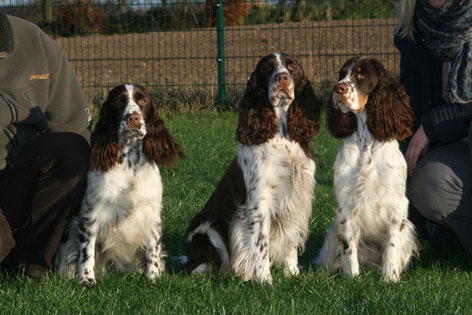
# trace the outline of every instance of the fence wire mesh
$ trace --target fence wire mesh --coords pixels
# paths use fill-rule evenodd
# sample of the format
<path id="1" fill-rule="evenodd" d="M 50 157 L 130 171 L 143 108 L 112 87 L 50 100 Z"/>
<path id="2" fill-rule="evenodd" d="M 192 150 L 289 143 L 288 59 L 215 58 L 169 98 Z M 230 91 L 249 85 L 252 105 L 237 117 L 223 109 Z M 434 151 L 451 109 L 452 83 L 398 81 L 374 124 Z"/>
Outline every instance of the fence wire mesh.
<path id="1" fill-rule="evenodd" d="M 102 98 L 110 88 L 125 82 L 138 83 L 151 89 L 162 90 L 176 89 L 216 96 L 218 87 L 216 8 L 218 0 L 197 1 L 193 0 L 168 1 L 162 0 L 4 0 L 2 8 L 8 14 L 15 15 L 31 21 L 49 33 L 66 52 L 89 99 Z M 319 0 L 307 1 L 303 0 L 235 1 L 222 0 L 224 11 L 224 43 L 225 82 L 227 90 L 242 91 L 259 58 L 269 53 L 281 51 L 286 52 L 298 58 L 316 89 L 331 85 L 335 80 L 340 66 L 351 56 L 368 55 L 378 58 L 393 74 L 398 72 L 399 55 L 393 44 L 393 34 L 396 23 L 396 10 L 397 0 Z"/>

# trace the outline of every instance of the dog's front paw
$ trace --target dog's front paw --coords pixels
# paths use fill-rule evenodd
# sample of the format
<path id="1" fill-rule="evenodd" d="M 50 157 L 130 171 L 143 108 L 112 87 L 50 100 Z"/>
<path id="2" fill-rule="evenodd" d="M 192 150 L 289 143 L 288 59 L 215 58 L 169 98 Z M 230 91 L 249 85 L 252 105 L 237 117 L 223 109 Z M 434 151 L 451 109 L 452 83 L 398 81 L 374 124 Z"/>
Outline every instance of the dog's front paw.
<path id="1" fill-rule="evenodd" d="M 257 279 L 256 280 L 257 283 L 262 284 L 272 285 L 273 280 L 271 275 L 270 274 L 265 276 L 264 276 Z"/>
<path id="2" fill-rule="evenodd" d="M 400 277 L 399 272 L 397 272 L 393 266 L 389 265 L 383 267 L 382 273 L 383 279 L 384 281 L 396 283 L 400 281 Z"/>
<path id="3" fill-rule="evenodd" d="M 357 258 L 357 256 L 343 256 L 345 255 L 341 256 L 341 268 L 344 275 L 351 277 L 358 277 L 360 273 L 359 268 L 359 264 Z"/>
<path id="4" fill-rule="evenodd" d="M 289 264 L 290 265 L 285 265 L 283 269 L 284 275 L 285 277 L 289 277 L 298 275 L 300 273 L 299 269 L 297 265 Z"/>
<path id="5" fill-rule="evenodd" d="M 394 275 L 389 275 L 387 276 L 383 276 L 383 280 L 387 282 L 397 283 L 401 280 L 400 279 L 398 276 Z"/>
<path id="6" fill-rule="evenodd" d="M 148 263 L 147 267 L 146 276 L 149 279 L 154 283 L 156 278 L 160 277 L 164 271 L 165 269 L 165 263 L 163 259 L 159 260 L 152 260 Z"/>
<path id="7" fill-rule="evenodd" d="M 256 272 L 252 273 L 239 273 L 237 274 L 244 282 L 251 281 L 258 284 L 267 284 L 271 285 L 272 283 L 272 277 L 269 270 L 269 272 L 261 272 L 261 269 L 259 273 Z"/>
<path id="8" fill-rule="evenodd" d="M 80 283 L 84 286 L 90 287 L 96 285 L 96 282 L 94 272 L 93 270 L 90 270 L 86 268 L 81 273 L 79 279 L 80 277 Z"/>
<path id="9" fill-rule="evenodd" d="M 146 277 L 153 283 L 155 283 L 155 280 L 161 276 L 162 274 L 162 273 L 158 268 L 157 270 L 149 271 L 146 273 Z"/>
<path id="10" fill-rule="evenodd" d="M 272 283 L 272 278 L 269 267 L 267 266 L 260 266 L 259 271 L 260 272 L 256 272 L 255 279 L 256 282 L 260 284 L 267 284 L 271 285 Z"/>
<path id="11" fill-rule="evenodd" d="M 84 286 L 89 287 L 95 286 L 96 284 L 96 282 L 95 278 L 89 277 L 83 277 L 80 279 L 80 283 Z"/>

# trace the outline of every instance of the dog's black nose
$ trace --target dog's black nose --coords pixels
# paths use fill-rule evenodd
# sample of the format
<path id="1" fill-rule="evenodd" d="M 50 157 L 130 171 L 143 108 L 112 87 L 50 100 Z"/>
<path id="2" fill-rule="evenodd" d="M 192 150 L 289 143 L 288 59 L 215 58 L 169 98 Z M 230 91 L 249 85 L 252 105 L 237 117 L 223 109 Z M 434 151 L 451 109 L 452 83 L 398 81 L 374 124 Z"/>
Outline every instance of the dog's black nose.
<path id="1" fill-rule="evenodd" d="M 134 112 L 127 115 L 126 114 L 126 119 L 128 126 L 133 127 L 140 127 L 140 117 L 138 113 L 136 112 Z"/>
<path id="2" fill-rule="evenodd" d="M 284 73 L 280 73 L 275 77 L 275 81 L 279 84 L 289 84 L 290 80 L 288 74 Z"/>
<path id="3" fill-rule="evenodd" d="M 346 83 L 342 82 L 341 83 L 337 83 L 334 88 L 335 93 L 340 94 L 346 94 L 348 91 L 348 85 Z"/>

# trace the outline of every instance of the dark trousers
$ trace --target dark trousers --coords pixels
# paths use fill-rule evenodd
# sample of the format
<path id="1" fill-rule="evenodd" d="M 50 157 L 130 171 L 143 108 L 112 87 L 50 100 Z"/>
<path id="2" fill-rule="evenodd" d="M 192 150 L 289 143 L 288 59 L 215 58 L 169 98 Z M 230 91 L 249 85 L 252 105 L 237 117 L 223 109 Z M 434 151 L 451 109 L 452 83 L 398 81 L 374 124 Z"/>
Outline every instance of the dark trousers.
<path id="1" fill-rule="evenodd" d="M 53 259 L 65 228 L 71 215 L 78 211 L 86 188 L 86 175 L 89 164 L 89 145 L 83 137 L 72 133 L 52 133 L 39 136 L 25 144 L 11 166 L 0 172 L 0 208 L 3 214 L 0 218 L 0 260 L 3 266 L 13 268 L 24 267 L 25 272 L 32 276 L 39 277 L 49 270 L 53 268 Z"/>
<path id="2" fill-rule="evenodd" d="M 418 217 L 413 221 L 425 238 L 430 240 L 432 244 L 441 249 L 447 248 L 449 238 L 446 231 L 451 231 L 457 238 L 469 254 L 472 256 L 472 162 L 468 139 L 464 138 L 448 144 L 442 145 L 429 152 L 420 160 L 410 180 L 408 193 L 412 204 L 427 221 L 421 222 Z"/>

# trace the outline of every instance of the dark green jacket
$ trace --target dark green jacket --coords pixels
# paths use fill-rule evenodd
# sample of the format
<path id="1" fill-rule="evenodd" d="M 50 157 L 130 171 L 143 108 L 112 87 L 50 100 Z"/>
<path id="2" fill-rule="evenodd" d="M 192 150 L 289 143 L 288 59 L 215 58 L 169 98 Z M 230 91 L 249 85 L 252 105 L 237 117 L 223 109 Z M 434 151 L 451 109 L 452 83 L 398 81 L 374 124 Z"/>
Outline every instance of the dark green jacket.
<path id="1" fill-rule="evenodd" d="M 90 136 L 87 128 L 89 124 L 88 105 L 82 90 L 71 66 L 60 47 L 51 38 L 32 23 L 16 17 L 8 16 L 8 20 L 13 34 L 13 49 L 5 49 L 0 52 L 0 129 L 0 170 L 4 169 L 25 142 L 43 133 L 64 132 L 71 132 L 84 136 L 88 141 Z M 8 36 L 1 36 L 0 41 L 6 42 Z M 0 19 L 5 17 L 4 13 L 0 11 Z M 0 27 L 5 27 L 6 21 Z"/>

